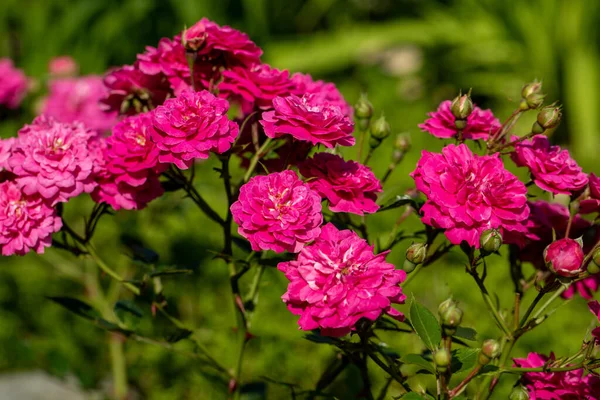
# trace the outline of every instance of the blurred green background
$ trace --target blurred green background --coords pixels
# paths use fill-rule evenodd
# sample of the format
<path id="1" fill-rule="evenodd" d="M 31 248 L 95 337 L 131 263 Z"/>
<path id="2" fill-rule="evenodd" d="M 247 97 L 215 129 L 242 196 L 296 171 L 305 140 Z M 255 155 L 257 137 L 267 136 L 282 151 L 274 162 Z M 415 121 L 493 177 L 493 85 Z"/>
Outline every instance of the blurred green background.
<path id="1" fill-rule="evenodd" d="M 410 132 L 414 147 L 386 185 L 384 199 L 403 193 L 414 185 L 409 177 L 422 149 L 437 150 L 443 145 L 416 128 L 440 102 L 472 87 L 474 100 L 484 108 L 491 107 L 502 121 L 518 104 L 521 85 L 536 78 L 542 80 L 550 102 L 557 100 L 564 105 L 564 120 L 552 139 L 570 149 L 587 172 L 600 172 L 595 154 L 600 145 L 600 2 L 593 0 L 465 0 L 459 1 L 409 0 L 163 0 L 154 2 L 139 0 L 3 0 L 0 4 L 0 56 L 12 57 L 17 65 L 43 84 L 49 59 L 58 55 L 72 55 L 84 74 L 101 74 L 109 67 L 133 62 L 136 54 L 165 36 L 171 36 L 203 17 L 246 31 L 264 50 L 263 60 L 278 68 L 311 73 L 314 77 L 335 82 L 351 104 L 365 91 L 378 114 L 384 112 L 395 132 Z M 93 266 L 52 248 L 45 254 L 0 259 L 0 370 L 6 372 L 42 369 L 62 379 L 73 378 L 84 390 L 101 392 L 110 380 L 110 359 L 105 333 L 47 300 L 45 296 L 65 295 L 85 299 L 93 295 L 86 280 L 95 270 Z M 193 203 L 176 193 L 165 196 L 140 213 L 120 212 L 102 220 L 95 243 L 105 258 L 125 275 L 134 277 L 143 267 L 126 257 L 123 242 L 135 240 L 160 254 L 160 264 L 193 268 L 193 275 L 163 279 L 170 310 L 195 329 L 195 334 L 225 366 L 234 366 L 236 352 L 233 311 L 229 298 L 228 268 L 209 252 L 220 249 L 222 237 L 214 234 L 218 227 L 198 212 Z M 268 269 L 262 281 L 260 299 L 251 330 L 258 337 L 250 342 L 244 364 L 243 380 L 265 382 L 265 377 L 312 389 L 328 361 L 335 355 L 332 348 L 307 341 L 279 298 L 286 288 L 285 278 L 276 269 Z M 130 341 L 124 344 L 130 387 L 142 399 L 225 399 L 226 385 L 208 374 L 202 363 L 160 347 Z M 460 301 L 465 313 L 464 325 L 478 329 L 481 339 L 501 335 L 486 312 L 474 282 L 464 272 L 462 253 L 455 252 L 423 272 L 404 290 L 432 309 L 451 294 Z M 512 354 L 521 357 L 531 350 L 563 356 L 576 352 L 592 319 L 583 300 L 577 298 L 557 312 L 542 328 L 524 336 Z M 504 309 L 512 308 L 513 288 L 506 260 L 497 257 L 491 266 L 488 287 L 494 288 Z M 211 160 L 199 168 L 198 188 L 221 214 L 225 199 Z M 360 388 L 359 374 L 350 368 L 328 389 L 341 399 L 353 398 Z M 20 126 L 30 120 L 35 101 L 29 99 L 22 110 L 0 124 L 2 137 L 14 135 Z M 402 353 L 421 351 L 421 344 L 411 335 L 385 335 L 388 344 Z M 401 209 L 369 217 L 370 231 L 386 235 Z M 68 204 L 66 213 L 77 229 L 92 205 L 88 198 Z M 378 150 L 371 165 L 380 177 L 386 170 L 392 149 L 391 139 Z M 159 316 L 153 321 L 146 306 L 139 329 L 155 332 L 163 328 Z M 267 384 L 268 399 L 288 398 L 290 392 L 282 385 Z M 408 240 L 396 247 L 387 260 L 401 266 Z M 505 398 L 515 378 L 506 376 L 495 398 Z M 129 297 L 101 278 L 112 300 Z M 536 114 L 523 118 L 517 129 L 527 130 Z M 383 383 L 383 373 L 373 373 L 376 388 Z M 406 222 L 407 230 L 417 229 L 416 217 Z M 251 278 L 251 273 L 241 283 L 245 290 Z M 185 341 L 175 345 L 182 350 L 190 346 Z M 430 378 L 413 384 L 432 385 Z M 390 395 L 400 393 L 392 384 Z M 530 292 L 523 302 L 532 301 Z"/>

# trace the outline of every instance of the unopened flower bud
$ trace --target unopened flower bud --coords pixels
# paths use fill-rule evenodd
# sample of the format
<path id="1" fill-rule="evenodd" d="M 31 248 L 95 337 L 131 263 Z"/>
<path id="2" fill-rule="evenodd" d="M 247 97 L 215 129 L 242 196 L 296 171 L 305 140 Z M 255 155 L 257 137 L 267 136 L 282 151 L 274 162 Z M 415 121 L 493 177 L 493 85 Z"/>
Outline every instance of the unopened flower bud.
<path id="1" fill-rule="evenodd" d="M 480 240 L 481 249 L 488 253 L 493 253 L 499 250 L 503 242 L 501 233 L 496 229 L 485 230 L 481 235 Z"/>
<path id="2" fill-rule="evenodd" d="M 425 259 L 427 254 L 427 245 L 422 243 L 414 243 L 407 249 L 406 254 L 406 260 L 418 265 L 422 263 Z"/>
<path id="3" fill-rule="evenodd" d="M 530 83 L 526 84 L 523 86 L 521 94 L 522 98 L 526 99 L 532 95 L 537 94 L 542 94 L 542 83 L 537 81 Z"/>
<path id="4" fill-rule="evenodd" d="M 598 248 L 593 253 L 591 262 L 588 265 L 587 269 L 590 274 L 595 274 L 599 272 L 600 272 L 600 248 Z"/>
<path id="5" fill-rule="evenodd" d="M 357 102 L 354 107 L 354 114 L 357 119 L 368 120 L 372 117 L 373 113 L 373 106 L 368 100 L 366 95 L 362 94 Z"/>
<path id="6" fill-rule="evenodd" d="M 540 107 L 543 103 L 545 95 L 541 92 L 542 86 L 541 82 L 534 82 L 525 85 L 522 90 L 521 94 L 522 98 L 520 105 L 520 110 L 526 111 L 532 109 L 536 109 Z"/>
<path id="7" fill-rule="evenodd" d="M 402 134 L 398 134 L 395 141 L 394 148 L 399 151 L 404 152 L 405 152 L 409 151 L 411 147 L 411 143 L 410 136 L 407 132 Z"/>
<path id="8" fill-rule="evenodd" d="M 389 124 L 383 115 L 379 118 L 373 122 L 370 129 L 371 137 L 377 139 L 381 141 L 388 137 L 391 133 L 391 128 Z"/>
<path id="9" fill-rule="evenodd" d="M 483 342 L 481 350 L 478 359 L 478 363 L 481 365 L 486 365 L 492 360 L 498 356 L 500 352 L 500 345 L 496 340 L 492 339 L 488 339 Z"/>
<path id="10" fill-rule="evenodd" d="M 407 274 L 411 273 L 416 267 L 418 265 L 412 262 L 407 259 L 405 259 L 402 268 Z"/>
<path id="11" fill-rule="evenodd" d="M 532 129 L 536 128 L 538 131 L 541 127 L 544 130 L 548 130 L 558 126 L 562 116 L 562 113 L 560 107 L 554 106 L 548 106 L 541 109 L 537 116 L 537 120 Z M 540 133 L 542 132 L 537 132 L 533 131 L 536 133 Z"/>
<path id="12" fill-rule="evenodd" d="M 458 303 L 451 298 L 449 298 L 440 304 L 438 311 L 444 332 L 445 335 L 450 336 L 454 335 L 456 333 L 456 329 L 460 324 L 462 320 L 463 315 L 463 311 L 458 307 Z"/>
<path id="13" fill-rule="evenodd" d="M 560 276 L 571 277 L 578 275 L 581 271 L 582 264 L 585 257 L 582 248 L 582 244 L 577 240 L 567 238 L 563 238 L 552 243 L 546 247 L 543 254 L 546 265 L 551 271 Z"/>
<path id="14" fill-rule="evenodd" d="M 445 372 L 450 364 L 451 358 L 450 352 L 446 349 L 445 348 L 441 348 L 435 352 L 433 356 L 433 360 L 437 370 L 442 373 Z"/>
<path id="15" fill-rule="evenodd" d="M 514 387 L 509 397 L 510 400 L 529 400 L 530 397 L 528 391 L 525 387 L 519 385 Z"/>
<path id="16" fill-rule="evenodd" d="M 466 120 L 472 112 L 474 108 L 474 106 L 470 97 L 468 93 L 465 95 L 459 95 L 452 101 L 451 106 L 451 112 L 457 120 L 467 121 Z M 458 129 L 464 129 L 464 127 L 460 128 L 457 126 Z"/>

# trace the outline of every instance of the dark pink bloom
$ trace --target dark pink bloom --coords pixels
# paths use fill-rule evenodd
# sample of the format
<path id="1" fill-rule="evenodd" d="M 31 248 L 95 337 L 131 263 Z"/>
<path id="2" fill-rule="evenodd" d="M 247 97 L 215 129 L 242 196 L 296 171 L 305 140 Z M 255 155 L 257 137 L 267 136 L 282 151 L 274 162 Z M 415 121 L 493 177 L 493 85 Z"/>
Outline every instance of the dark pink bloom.
<path id="1" fill-rule="evenodd" d="M 51 81 L 49 85 L 49 92 L 48 96 L 45 100 L 42 113 L 53 118 L 59 122 L 69 123 L 76 122 L 81 122 L 88 128 L 100 132 L 108 131 L 117 121 L 117 113 L 104 111 L 100 101 L 109 94 L 100 76 L 87 76 L 79 78 L 64 78 Z"/>
<path id="2" fill-rule="evenodd" d="M 113 111 L 130 115 L 144 111 L 148 111 L 162 104 L 172 93 L 169 83 L 164 75 L 159 73 L 154 75 L 145 74 L 134 66 L 127 65 L 120 68 L 108 72 L 104 79 L 104 84 L 107 88 L 108 92 L 107 96 L 102 100 L 103 108 L 108 111 Z"/>
<path id="3" fill-rule="evenodd" d="M 598 318 L 598 319 L 600 323 L 600 303 L 596 300 L 595 300 L 588 303 L 588 306 L 591 312 Z M 600 327 L 596 327 L 592 332 L 592 336 L 593 335 L 597 342 L 600 342 Z"/>
<path id="4" fill-rule="evenodd" d="M 64 77 L 77 75 L 79 67 L 75 60 L 69 56 L 59 56 L 51 59 L 48 66 L 49 74 L 55 77 Z"/>
<path id="5" fill-rule="evenodd" d="M 235 67 L 230 70 L 222 71 L 223 79 L 219 86 L 219 92 L 221 96 L 230 100 L 235 100 L 241 104 L 243 112 L 247 114 L 251 112 L 255 107 L 264 110 L 273 108 L 273 99 L 278 96 L 285 96 L 289 95 L 293 87 L 293 83 L 289 78 L 289 73 L 287 70 L 281 71 L 266 64 L 259 64 L 249 68 L 243 67 Z"/>
<path id="6" fill-rule="evenodd" d="M 557 194 L 570 194 L 584 188 L 588 182 L 587 176 L 577 164 L 570 156 L 568 150 L 563 150 L 558 146 L 551 146 L 547 137 L 543 135 L 536 135 L 530 140 L 526 140 L 516 145 L 511 157 L 518 166 L 524 166 L 528 167 L 532 176 L 533 180 L 536 185 L 544 190 Z"/>
<path id="7" fill-rule="evenodd" d="M 195 92 L 188 90 L 181 93 L 178 97 L 168 100 L 153 111 L 153 122 L 155 130 L 151 137 L 160 151 L 159 159 L 160 163 L 172 163 L 182 169 L 187 169 L 195 159 L 205 159 L 209 157 L 210 152 L 223 153 L 229 149 L 237 136 L 239 128 L 237 124 L 227 118 L 229 104 L 226 100 L 217 98 L 208 91 Z"/>
<path id="8" fill-rule="evenodd" d="M 594 400 L 599 399 L 598 395 L 600 392 L 600 378 L 591 374 L 584 376 L 583 368 L 571 371 L 563 372 L 528 372 L 523 375 L 522 380 L 523 384 L 527 387 L 529 394 L 531 400 L 576 400 L 580 399 L 589 400 Z M 523 368 L 536 368 L 551 365 L 555 360 L 554 353 L 548 357 L 535 353 L 529 353 L 526 359 L 514 359 L 515 366 Z"/>
<path id="9" fill-rule="evenodd" d="M 239 225 L 238 233 L 250 241 L 253 250 L 257 251 L 266 250 L 272 250 L 279 253 L 286 251 L 297 253 L 309 242 L 319 235 L 322 220 L 320 196 L 297 177 L 296 173 L 290 170 L 278 173 L 273 173 L 266 176 L 255 176 L 247 183 L 241 187 L 239 198 L 231 207 L 234 221 Z"/>
<path id="10" fill-rule="evenodd" d="M 559 275 L 568 277 L 577 275 L 581 272 L 581 268 L 583 263 L 584 255 L 582 248 L 582 244 L 573 239 L 568 238 L 564 238 L 555 241 L 548 245 L 544 251 L 544 260 L 549 269 Z"/>
<path id="11" fill-rule="evenodd" d="M 592 299 L 600 286 L 600 274 L 594 274 L 582 280 L 577 281 L 571 284 L 571 285 L 567 290 L 563 292 L 562 296 L 567 299 L 573 297 L 574 294 L 577 293 L 583 298 L 588 300 Z"/>
<path id="12" fill-rule="evenodd" d="M 362 317 L 374 322 L 383 312 L 401 321 L 404 316 L 390 305 L 404 303 L 406 297 L 398 285 L 406 279 L 406 273 L 385 261 L 386 252 L 375 255 L 372 245 L 350 230 L 338 230 L 333 224 L 329 223 L 322 227 L 321 233 L 312 245 L 305 247 L 298 255 L 297 260 L 279 263 L 278 267 L 290 281 L 286 292 L 282 298 L 292 313 L 300 316 L 298 323 L 301 329 L 306 330 L 321 329 L 321 334 L 329 336 L 342 336 L 352 331 L 357 323 Z"/>
<path id="13" fill-rule="evenodd" d="M 428 114 L 430 118 L 418 126 L 425 132 L 428 132 L 434 136 L 440 138 L 452 138 L 458 135 L 458 130 L 455 125 L 455 118 L 451 111 L 450 107 L 452 102 L 449 99 L 441 103 L 437 110 Z M 489 134 L 493 134 L 501 128 L 501 124 L 494 116 L 491 110 L 483 110 L 475 106 L 472 112 L 467 119 L 467 124 L 465 128 L 462 132 L 463 139 L 487 139 Z"/>
<path id="14" fill-rule="evenodd" d="M 311 158 L 299 164 L 299 171 L 306 179 L 310 187 L 329 201 L 329 208 L 335 212 L 344 212 L 362 215 L 375 212 L 380 208 L 376 203 L 378 193 L 383 190 L 380 182 L 368 167 L 354 161 L 346 161 L 340 156 L 328 153 L 317 153 Z"/>
<path id="15" fill-rule="evenodd" d="M 207 61 L 224 63 L 225 68 L 235 65 L 251 65 L 259 62 L 262 51 L 255 43 L 251 41 L 248 35 L 228 26 L 221 26 L 205 18 L 204 18 L 183 32 L 183 39 L 188 49 L 197 50 L 199 58 L 203 58 Z"/>
<path id="16" fill-rule="evenodd" d="M 44 253 L 44 248 L 50 246 L 52 234 L 60 230 L 62 223 L 61 219 L 57 216 L 55 209 L 51 207 L 37 194 L 30 196 L 23 193 L 14 182 L 9 181 L 0 183 L 0 248 L 3 256 L 15 255 L 24 255 L 32 250 L 38 253 Z"/>
<path id="17" fill-rule="evenodd" d="M 116 184 L 115 176 L 105 172 L 99 175 L 97 188 L 92 193 L 92 199 L 99 203 L 106 203 L 116 210 L 124 209 L 127 210 L 140 210 L 146 207 L 149 202 L 161 196 L 164 192 L 157 175 L 150 175 L 143 184 L 136 186 L 132 186 L 122 182 Z"/>
<path id="18" fill-rule="evenodd" d="M 506 169 L 498 155 L 486 156 L 474 155 L 466 145 L 462 144 L 457 146 L 452 144 L 445 147 L 440 154 L 423 151 L 415 171 L 411 173 L 418 190 L 425 194 L 427 200 L 421 209 L 423 222 L 433 227 L 446 229 L 445 234 L 452 244 L 459 244 L 464 240 L 470 245 L 478 248 L 480 244 L 480 236 L 483 231 L 489 229 L 500 229 L 503 235 L 507 232 L 525 232 L 524 222 L 529 215 L 525 185 Z"/>
<path id="19" fill-rule="evenodd" d="M 28 83 L 26 75 L 20 70 L 14 67 L 12 60 L 5 58 L 0 58 L 0 105 L 10 109 L 16 109 L 20 104 L 27 92 L 28 88 Z"/>
<path id="20" fill-rule="evenodd" d="M 353 122 L 343 114 L 339 107 L 322 102 L 320 98 L 312 93 L 301 97 L 293 95 L 286 97 L 276 97 L 273 101 L 274 111 L 264 112 L 260 122 L 264 129 L 265 133 L 268 137 L 275 138 L 288 134 L 299 140 L 308 141 L 314 145 L 322 144 L 329 148 L 333 148 L 337 144 L 344 146 L 353 146 L 356 141 L 352 135 L 353 129 Z"/>
<path id="21" fill-rule="evenodd" d="M 320 99 L 320 102 L 338 106 L 344 115 L 352 118 L 352 108 L 346 101 L 342 95 L 333 83 L 327 82 L 320 80 L 314 81 L 309 74 L 296 73 L 292 75 L 291 79 L 294 85 L 292 92 L 291 93 L 300 97 L 306 94 L 313 94 Z"/>
<path id="22" fill-rule="evenodd" d="M 8 160 L 12 153 L 12 148 L 15 142 L 15 138 L 9 138 L 5 139 L 0 139 L 0 172 L 3 170 L 8 168 Z"/>
<path id="23" fill-rule="evenodd" d="M 600 212 L 600 178 L 593 173 L 589 174 L 589 179 L 588 186 L 589 192 L 586 198 L 580 202 L 579 212 L 583 214 L 588 214 L 598 212 Z"/>
<path id="24" fill-rule="evenodd" d="M 64 202 L 84 192 L 89 193 L 94 189 L 95 183 L 93 174 L 94 166 L 94 156 L 89 144 L 95 139 L 95 133 L 78 123 L 68 124 L 60 123 L 49 117 L 41 116 L 35 119 L 31 125 L 27 125 L 20 130 L 18 139 L 14 143 L 11 156 L 8 161 L 10 171 L 16 175 L 16 182 L 26 195 L 32 195 L 38 193 L 52 205 L 60 202 Z"/>

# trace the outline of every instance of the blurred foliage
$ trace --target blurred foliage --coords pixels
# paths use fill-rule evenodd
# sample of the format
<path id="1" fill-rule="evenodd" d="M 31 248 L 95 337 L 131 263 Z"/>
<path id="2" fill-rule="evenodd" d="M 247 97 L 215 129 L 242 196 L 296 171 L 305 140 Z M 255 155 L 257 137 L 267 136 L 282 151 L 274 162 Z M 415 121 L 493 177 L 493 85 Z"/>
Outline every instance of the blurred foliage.
<path id="1" fill-rule="evenodd" d="M 155 0 L 3 0 L 0 5 L 0 56 L 8 56 L 37 81 L 42 92 L 48 60 L 57 55 L 73 55 L 84 73 L 102 74 L 108 67 L 129 63 L 148 45 L 155 45 L 162 36 L 170 36 L 204 16 L 247 32 L 265 51 L 264 60 L 280 68 L 312 73 L 317 78 L 335 81 L 351 103 L 363 92 L 367 92 L 378 113 L 384 112 L 396 132 L 411 132 L 414 147 L 386 185 L 385 199 L 401 194 L 413 185 L 408 173 L 412 171 L 422 148 L 438 150 L 443 144 L 419 132 L 416 125 L 442 100 L 452 97 L 461 89 L 473 88 L 474 99 L 483 107 L 492 107 L 501 120 L 516 108 L 522 83 L 541 78 L 550 101 L 559 100 L 564 104 L 565 120 L 555 133 L 555 141 L 571 148 L 585 170 L 599 172 L 593 149 L 600 147 L 600 61 L 599 2 L 595 0 L 304 0 Z M 45 296 L 90 297 L 89 288 L 78 283 L 95 268 L 52 248 L 44 255 L 0 259 L 0 370 L 42 368 L 60 377 L 75 374 L 85 388 L 95 388 L 111 376 L 105 333 L 47 300 Z M 169 308 L 190 326 L 198 327 L 195 334 L 227 366 L 234 365 L 234 315 L 229 300 L 228 274 L 223 262 L 211 259 L 221 240 L 214 225 L 178 194 L 168 194 L 140 213 L 120 213 L 101 222 L 95 244 L 121 273 L 133 276 L 141 267 L 126 256 L 122 238 L 132 237 L 158 253 L 163 264 L 193 269 L 194 274 L 163 279 Z M 285 290 L 285 278 L 273 268 L 263 278 L 259 303 L 253 323 L 255 338 L 249 345 L 242 376 L 256 381 L 275 380 L 313 388 L 334 351 L 304 339 L 293 317 L 278 299 Z M 206 372 L 201 363 L 156 346 L 130 341 L 125 345 L 130 385 L 148 399 L 221 398 L 226 389 Z M 476 327 L 482 339 L 500 334 L 485 310 L 474 284 L 463 271 L 464 257 L 458 250 L 416 277 L 406 291 L 432 310 L 452 293 L 465 310 L 464 326 Z M 520 357 L 534 349 L 563 356 L 575 352 L 591 319 L 582 299 L 576 299 L 546 322 L 546 331 L 524 335 L 513 354 Z M 512 287 L 505 258 L 495 257 L 488 276 L 500 303 L 508 311 L 512 306 Z M 225 198 L 210 160 L 203 166 L 199 189 L 211 204 L 222 205 Z M 361 389 L 357 371 L 349 368 L 329 390 L 340 398 L 350 398 Z M 35 102 L 31 101 L 0 125 L 1 136 L 13 136 L 20 125 L 30 120 Z M 371 232 L 386 234 L 403 210 L 396 209 L 369 218 Z M 406 335 L 384 335 L 390 346 L 404 354 L 422 350 L 417 339 Z M 80 199 L 66 207 L 74 226 L 91 207 L 89 199 Z M 372 164 L 379 177 L 386 171 L 392 144 L 381 147 Z M 145 314 L 139 323 L 142 329 L 159 331 L 164 324 L 160 317 L 151 318 L 149 305 L 140 305 Z M 268 383 L 269 398 L 288 398 L 287 386 Z M 388 259 L 400 266 L 408 240 L 392 251 Z M 514 378 L 506 377 L 497 398 L 505 398 Z M 105 277 L 101 280 L 116 301 L 119 291 Z M 417 227 L 414 215 L 405 223 L 408 231 Z M 190 343 L 184 339 L 174 347 L 189 351 Z M 528 130 L 533 115 L 517 126 Z M 384 376 L 374 376 L 375 386 L 383 385 Z M 410 385 L 434 385 L 430 378 Z M 399 391 L 392 384 L 391 395 Z M 249 276 L 241 284 L 249 285 Z"/>

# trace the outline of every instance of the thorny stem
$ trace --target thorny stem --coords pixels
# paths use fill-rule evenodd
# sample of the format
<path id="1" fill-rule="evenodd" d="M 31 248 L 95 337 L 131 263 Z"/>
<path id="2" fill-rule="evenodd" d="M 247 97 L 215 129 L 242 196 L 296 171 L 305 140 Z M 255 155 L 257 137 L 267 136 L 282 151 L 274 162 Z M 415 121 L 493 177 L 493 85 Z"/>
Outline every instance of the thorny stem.
<path id="1" fill-rule="evenodd" d="M 368 363 L 367 365 L 369 351 L 368 346 L 368 338 L 364 332 L 360 332 L 359 335 L 361 340 L 362 350 L 362 354 L 358 354 L 359 361 L 357 365 L 359 368 L 363 382 L 363 391 L 368 400 L 374 400 L 371 389 L 371 384 L 368 372 Z"/>
<path id="2" fill-rule="evenodd" d="M 466 386 L 477 374 L 481 368 L 482 366 L 481 364 L 477 364 L 471 372 L 458 385 L 448 393 L 450 399 L 458 395 L 463 391 Z"/>
<path id="3" fill-rule="evenodd" d="M 569 288 L 570 284 L 562 284 L 559 289 L 555 291 L 549 299 L 531 316 L 532 320 L 534 320 L 538 318 L 552 302 L 556 299 L 565 291 Z"/>

